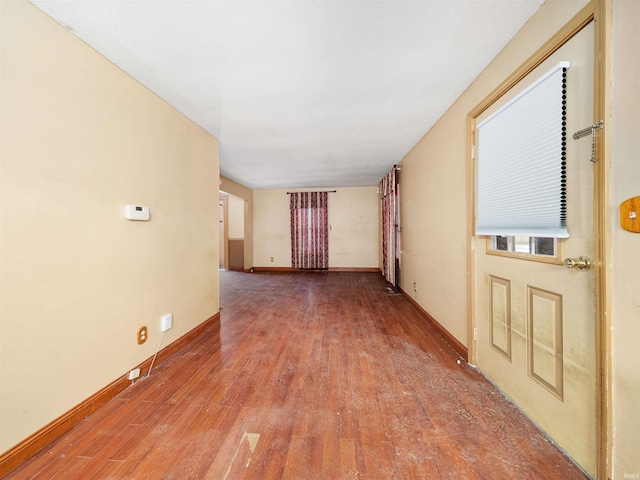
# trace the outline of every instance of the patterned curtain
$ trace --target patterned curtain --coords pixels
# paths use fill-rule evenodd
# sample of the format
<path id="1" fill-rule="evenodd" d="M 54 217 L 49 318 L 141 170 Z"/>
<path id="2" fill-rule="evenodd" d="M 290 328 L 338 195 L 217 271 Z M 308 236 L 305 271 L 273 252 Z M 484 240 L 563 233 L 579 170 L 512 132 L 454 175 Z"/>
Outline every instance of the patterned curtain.
<path id="1" fill-rule="evenodd" d="M 295 192 L 290 194 L 291 226 L 291 247 L 292 267 L 300 269 L 328 269 L 328 192 Z"/>
<path id="2" fill-rule="evenodd" d="M 379 185 L 382 205 L 382 226 L 383 274 L 386 280 L 396 289 L 398 287 L 396 275 L 397 240 L 397 195 L 396 168 L 394 167 L 381 181 Z"/>

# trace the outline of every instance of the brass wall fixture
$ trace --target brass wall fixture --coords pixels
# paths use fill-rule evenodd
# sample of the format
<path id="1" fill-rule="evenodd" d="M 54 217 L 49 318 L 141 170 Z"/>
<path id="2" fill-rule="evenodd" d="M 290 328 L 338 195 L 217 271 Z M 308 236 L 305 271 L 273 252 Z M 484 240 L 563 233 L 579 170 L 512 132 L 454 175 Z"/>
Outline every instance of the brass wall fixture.
<path id="1" fill-rule="evenodd" d="M 620 205 L 620 219 L 621 227 L 626 230 L 635 233 L 640 233 L 640 215 L 638 215 L 638 211 L 640 211 L 640 196 L 636 196 L 625 201 Z"/>

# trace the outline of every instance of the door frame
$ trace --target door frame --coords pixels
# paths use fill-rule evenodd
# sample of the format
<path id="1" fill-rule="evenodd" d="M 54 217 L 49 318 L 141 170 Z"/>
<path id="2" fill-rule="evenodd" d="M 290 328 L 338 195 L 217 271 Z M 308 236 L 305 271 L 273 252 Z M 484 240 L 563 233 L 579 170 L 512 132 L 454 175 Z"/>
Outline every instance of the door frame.
<path id="1" fill-rule="evenodd" d="M 229 219 L 228 210 L 228 199 L 229 195 L 225 192 L 220 191 L 219 194 L 220 202 L 222 203 L 223 211 L 223 230 L 218 234 L 222 233 L 223 249 L 223 255 L 222 262 L 224 270 L 229 271 L 229 258 L 228 235 L 228 223 Z"/>
<path id="2" fill-rule="evenodd" d="M 609 228 L 611 217 L 610 192 L 610 50 L 611 0 L 592 0 L 472 110 L 467 115 L 466 125 L 467 187 L 467 294 L 468 344 L 469 363 L 476 364 L 476 333 L 475 246 L 475 161 L 473 157 L 476 121 L 479 116 L 544 61 L 590 23 L 594 21 L 594 122 L 604 120 L 604 128 L 599 131 L 596 152 L 597 161 L 594 165 L 594 263 L 596 283 L 595 297 L 596 413 L 596 478 L 606 480 L 611 474 L 612 442 L 611 375 L 611 304 L 610 235 Z"/>

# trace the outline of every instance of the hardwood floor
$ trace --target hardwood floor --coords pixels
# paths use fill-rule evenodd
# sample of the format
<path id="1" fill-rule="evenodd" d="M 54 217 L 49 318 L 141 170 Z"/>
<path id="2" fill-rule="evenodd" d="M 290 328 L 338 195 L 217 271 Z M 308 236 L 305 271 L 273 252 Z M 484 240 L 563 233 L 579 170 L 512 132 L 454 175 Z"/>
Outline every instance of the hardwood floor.
<path id="1" fill-rule="evenodd" d="M 221 321 L 160 365 L 155 366 L 151 375 L 133 385 L 6 477 L 10 479 L 280 479 L 580 479 L 587 478 L 502 396 L 435 334 L 403 297 L 388 293 L 380 275 L 371 273 L 306 273 L 280 274 L 221 272 Z"/>

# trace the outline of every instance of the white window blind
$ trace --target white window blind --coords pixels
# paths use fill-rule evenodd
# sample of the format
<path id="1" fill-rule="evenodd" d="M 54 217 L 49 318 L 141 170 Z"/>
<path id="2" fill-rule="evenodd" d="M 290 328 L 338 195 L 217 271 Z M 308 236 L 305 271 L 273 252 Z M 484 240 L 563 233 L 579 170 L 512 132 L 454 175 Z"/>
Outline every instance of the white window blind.
<path id="1" fill-rule="evenodd" d="M 562 62 L 477 126 L 478 138 L 476 190 L 477 194 L 476 235 L 523 236 L 565 238 L 569 236 L 566 225 L 566 73 L 570 62 Z"/>

